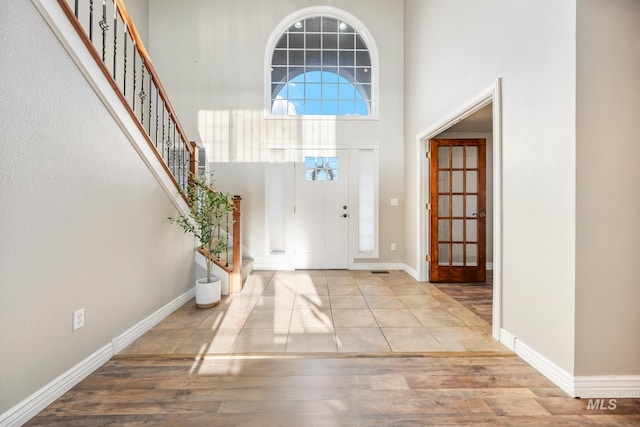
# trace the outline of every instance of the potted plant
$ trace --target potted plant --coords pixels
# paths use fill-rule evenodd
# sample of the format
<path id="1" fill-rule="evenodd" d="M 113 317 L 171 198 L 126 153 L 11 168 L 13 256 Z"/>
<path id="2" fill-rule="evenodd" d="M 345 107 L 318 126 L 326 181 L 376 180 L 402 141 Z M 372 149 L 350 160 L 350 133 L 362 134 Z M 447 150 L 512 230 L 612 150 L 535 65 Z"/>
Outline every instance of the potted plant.
<path id="1" fill-rule="evenodd" d="M 233 203 L 230 194 L 216 191 L 209 186 L 209 182 L 213 183 L 213 179 L 209 180 L 205 174 L 200 175 L 190 174 L 190 184 L 186 192 L 186 196 L 190 204 L 190 209 L 188 215 L 182 215 L 168 218 L 171 222 L 179 225 L 185 232 L 192 233 L 198 240 L 205 253 L 206 269 L 206 277 L 196 280 L 196 307 L 201 308 L 207 308 L 215 306 L 220 302 L 221 294 L 221 278 L 212 275 L 213 259 L 219 259 L 220 254 L 227 249 L 226 239 L 221 236 L 221 226 L 227 221 L 228 213 L 233 210 Z"/>

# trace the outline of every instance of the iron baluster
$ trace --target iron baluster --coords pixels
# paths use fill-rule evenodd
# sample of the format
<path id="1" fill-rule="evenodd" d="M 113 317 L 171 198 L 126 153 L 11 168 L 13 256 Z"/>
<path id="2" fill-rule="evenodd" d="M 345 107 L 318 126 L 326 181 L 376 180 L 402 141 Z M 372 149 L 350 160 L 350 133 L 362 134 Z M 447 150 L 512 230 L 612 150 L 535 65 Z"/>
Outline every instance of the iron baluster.
<path id="1" fill-rule="evenodd" d="M 187 152 L 185 148 L 186 146 L 183 141 L 182 148 L 182 152 L 181 150 L 182 156 L 182 162 L 181 164 L 182 168 L 181 173 L 182 181 L 182 185 L 185 186 L 186 182 L 186 173 L 185 160 Z"/>
<path id="2" fill-rule="evenodd" d="M 176 144 L 175 146 L 176 140 L 176 124 L 174 121 L 173 132 L 173 142 L 174 144 L 172 148 L 172 166 L 173 166 L 171 170 L 175 178 L 176 174 Z"/>
<path id="3" fill-rule="evenodd" d="M 185 183 L 185 167 L 184 163 L 185 155 L 185 147 L 184 140 L 181 146 L 181 150 L 180 155 L 181 153 L 180 164 L 180 171 L 179 171 L 181 179 L 181 186 L 184 187 Z"/>
<path id="4" fill-rule="evenodd" d="M 149 106 L 148 115 L 148 134 L 150 138 L 151 136 L 151 125 L 152 105 L 152 87 L 153 81 L 151 73 L 149 73 L 149 92 L 148 90 L 149 95 L 149 99 L 148 108 Z"/>
<path id="5" fill-rule="evenodd" d="M 170 139 L 171 131 L 171 117 L 169 114 L 168 119 L 168 121 L 169 129 L 168 129 L 166 145 L 167 149 L 166 156 L 167 154 L 166 161 L 168 166 L 171 171 L 171 155 L 170 151 L 172 143 Z"/>
<path id="6" fill-rule="evenodd" d="M 126 93 L 127 73 L 127 42 L 128 38 L 127 33 L 127 27 L 125 22 L 124 35 L 124 57 L 123 78 L 123 95 L 126 100 Z"/>
<path id="7" fill-rule="evenodd" d="M 144 130 L 144 101 L 146 97 L 146 93 L 144 91 L 145 69 L 145 58 L 141 56 L 141 90 L 139 94 L 138 95 L 140 99 L 141 104 L 140 105 L 140 116 L 141 124 Z"/>
<path id="8" fill-rule="evenodd" d="M 159 90 L 156 86 L 155 112 L 156 117 L 155 138 L 154 142 L 157 149 L 158 146 L 158 135 L 159 123 L 158 104 Z"/>
<path id="9" fill-rule="evenodd" d="M 186 177 L 185 184 L 185 188 L 188 188 L 189 182 L 189 174 L 191 171 L 191 159 L 192 153 L 190 152 L 188 152 L 188 162 L 189 168 Z M 194 174 L 197 173 L 197 170 L 193 170 Z"/>
<path id="10" fill-rule="evenodd" d="M 162 137 L 160 151 L 162 157 L 163 157 L 165 138 L 165 112 L 166 108 L 165 105 L 164 100 L 163 98 L 162 118 Z"/>
<path id="11" fill-rule="evenodd" d="M 79 14 L 79 0 L 75 0 L 74 11 L 74 12 L 76 19 L 78 18 Z"/>
<path id="12" fill-rule="evenodd" d="M 221 228 L 219 224 L 216 227 L 217 237 L 217 241 L 220 241 L 220 228 Z M 217 261 L 220 261 L 220 254 L 218 254 L 217 257 Z M 209 184 L 211 184 L 210 182 Z"/>
<path id="13" fill-rule="evenodd" d="M 90 0 L 89 7 L 89 38 L 92 43 L 93 41 L 93 14 L 94 4 L 94 0 Z"/>
<path id="14" fill-rule="evenodd" d="M 108 30 L 109 26 L 107 21 L 106 12 L 106 0 L 103 0 L 103 11 L 102 18 L 99 22 L 99 27 L 101 28 L 102 34 L 102 59 L 103 63 L 105 62 L 106 54 L 106 31 Z"/>
<path id="15" fill-rule="evenodd" d="M 113 56 L 113 77 L 114 81 L 116 80 L 117 72 L 116 73 L 117 65 L 117 3 L 114 2 L 114 35 Z"/>
<path id="16" fill-rule="evenodd" d="M 178 154 L 178 157 L 177 174 L 176 178 L 180 187 L 182 187 L 182 163 L 183 145 L 181 144 Z"/>
<path id="17" fill-rule="evenodd" d="M 132 102 L 132 106 L 134 113 L 135 111 L 136 98 L 135 100 L 136 92 L 136 63 L 137 49 L 136 44 L 134 39 L 133 44 L 133 87 Z"/>

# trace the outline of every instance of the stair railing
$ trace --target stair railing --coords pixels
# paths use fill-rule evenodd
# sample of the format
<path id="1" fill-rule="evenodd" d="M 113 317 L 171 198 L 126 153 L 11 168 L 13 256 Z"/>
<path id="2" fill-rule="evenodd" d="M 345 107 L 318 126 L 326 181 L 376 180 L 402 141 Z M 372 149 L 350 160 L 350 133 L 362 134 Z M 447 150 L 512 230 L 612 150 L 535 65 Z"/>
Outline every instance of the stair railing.
<path id="1" fill-rule="evenodd" d="M 210 256 L 213 262 L 220 268 L 228 273 L 229 277 L 229 293 L 235 293 L 240 292 L 243 286 L 242 269 L 242 258 L 243 260 L 242 247 L 241 196 L 235 195 L 233 198 L 233 209 L 231 213 L 227 215 L 225 230 L 220 230 L 217 238 L 225 240 L 227 250 L 219 256 L 212 255 L 208 255 L 202 247 L 198 247 L 198 251 L 204 256 Z M 225 235 L 221 237 L 223 231 Z"/>
<path id="2" fill-rule="evenodd" d="M 189 184 L 190 173 L 197 173 L 198 165 L 197 144 L 188 140 L 175 111 L 153 65 L 142 40 L 122 0 L 57 0 L 62 9 L 109 82 L 146 138 L 149 144 L 178 189 L 185 193 Z"/>
<path id="3" fill-rule="evenodd" d="M 142 40 L 122 0 L 56 0 L 114 90 L 132 117 L 175 185 L 181 192 L 186 202 L 190 203 L 186 196 L 191 176 L 198 174 L 198 145 L 187 138 L 174 109 L 154 67 Z M 239 292 L 242 288 L 241 196 L 234 196 L 232 217 L 229 222 L 234 225 L 226 230 L 227 245 L 231 248 L 231 255 L 227 252 L 225 260 L 213 260 L 223 269 L 229 273 L 230 292 Z M 199 252 L 206 256 L 200 247 Z"/>

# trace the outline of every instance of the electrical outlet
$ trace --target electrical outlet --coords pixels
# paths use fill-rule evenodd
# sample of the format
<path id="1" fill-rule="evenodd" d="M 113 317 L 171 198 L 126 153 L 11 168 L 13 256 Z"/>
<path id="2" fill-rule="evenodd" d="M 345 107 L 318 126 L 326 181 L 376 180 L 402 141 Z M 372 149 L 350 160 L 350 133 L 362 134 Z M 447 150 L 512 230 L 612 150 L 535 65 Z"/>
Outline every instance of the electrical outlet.
<path id="1" fill-rule="evenodd" d="M 84 308 L 81 308 L 81 309 L 74 311 L 73 314 L 72 330 L 75 331 L 84 326 Z"/>
<path id="2" fill-rule="evenodd" d="M 396 251 L 396 244 L 394 243 L 392 243 L 390 248 L 392 252 L 393 251 Z"/>

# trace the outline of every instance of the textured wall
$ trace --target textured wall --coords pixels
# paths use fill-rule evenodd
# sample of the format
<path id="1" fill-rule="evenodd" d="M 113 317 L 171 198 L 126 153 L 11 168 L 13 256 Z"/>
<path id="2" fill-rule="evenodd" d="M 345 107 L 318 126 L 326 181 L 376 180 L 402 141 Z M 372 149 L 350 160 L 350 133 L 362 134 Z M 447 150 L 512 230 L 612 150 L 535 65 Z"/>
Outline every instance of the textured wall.
<path id="1" fill-rule="evenodd" d="M 173 204 L 155 180 L 31 3 L 27 1 L 0 1 L 0 119 L 2 128 L 0 166 L 0 337 L 0 414 L 11 408 L 150 314 L 193 286 L 193 239 L 165 219 L 176 212 Z M 85 311 L 85 327 L 75 332 L 71 331 L 72 311 L 83 307 Z"/>
<path id="2" fill-rule="evenodd" d="M 416 136 L 482 92 L 498 78 L 502 78 L 502 180 L 503 320 L 504 328 L 567 371 L 573 372 L 575 269 L 575 2 L 489 0 L 480 2 L 469 0 L 406 0 L 405 5 L 406 42 L 405 157 L 407 208 L 407 236 L 415 235 L 417 228 L 413 214 L 418 207 L 415 197 L 420 176 L 412 153 L 416 153 Z M 413 242 L 407 239 L 406 260 L 412 267 L 420 257 Z"/>
<path id="3" fill-rule="evenodd" d="M 576 211 L 577 220 L 576 301 L 576 375 L 640 375 L 640 264 L 637 257 L 640 252 L 640 192 L 638 188 L 640 173 L 637 163 L 640 158 L 640 138 L 638 122 L 640 115 L 640 2 L 634 0 L 596 1 L 578 1 L 578 23 L 577 172 L 578 181 Z"/>

